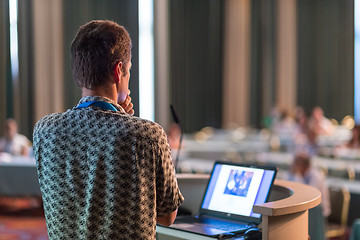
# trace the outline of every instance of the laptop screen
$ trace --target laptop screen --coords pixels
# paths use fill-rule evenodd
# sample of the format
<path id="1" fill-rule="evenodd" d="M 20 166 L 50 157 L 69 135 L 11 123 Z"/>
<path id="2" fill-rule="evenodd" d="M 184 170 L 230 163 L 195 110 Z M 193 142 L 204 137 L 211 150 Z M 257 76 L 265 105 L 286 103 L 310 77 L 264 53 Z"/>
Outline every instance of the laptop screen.
<path id="1" fill-rule="evenodd" d="M 231 217 L 249 220 L 255 222 L 259 222 L 261 219 L 261 215 L 252 211 L 254 205 L 265 203 L 268 198 L 270 190 L 276 175 L 276 168 L 253 165 L 229 163 L 223 162 L 216 162 L 213 169 L 202 203 L 200 213 L 207 213 L 212 212 L 218 215 L 223 215 L 227 217 Z"/>

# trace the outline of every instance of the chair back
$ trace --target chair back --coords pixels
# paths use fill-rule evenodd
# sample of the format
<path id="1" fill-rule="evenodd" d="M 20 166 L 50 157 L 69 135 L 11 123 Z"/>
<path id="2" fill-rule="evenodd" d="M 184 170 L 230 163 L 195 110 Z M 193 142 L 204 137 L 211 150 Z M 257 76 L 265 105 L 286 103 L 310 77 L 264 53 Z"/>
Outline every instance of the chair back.
<path id="1" fill-rule="evenodd" d="M 351 181 L 354 181 L 355 179 L 355 169 L 352 167 L 338 167 L 340 168 L 332 169 L 328 169 L 328 174 L 326 175 L 333 177 L 347 179 Z"/>
<path id="2" fill-rule="evenodd" d="M 329 192 L 330 195 L 331 213 L 328 219 L 329 222 L 346 226 L 347 224 L 347 220 L 349 208 L 350 200 L 350 194 L 348 189 L 344 186 L 340 188 L 334 187 L 330 187 Z"/>
<path id="3" fill-rule="evenodd" d="M 328 228 L 326 232 L 326 237 L 341 237 L 345 235 L 347 224 L 348 216 L 350 201 L 350 193 L 346 185 L 341 187 L 330 187 L 329 189 L 331 209 L 331 213 L 328 219 Z"/>

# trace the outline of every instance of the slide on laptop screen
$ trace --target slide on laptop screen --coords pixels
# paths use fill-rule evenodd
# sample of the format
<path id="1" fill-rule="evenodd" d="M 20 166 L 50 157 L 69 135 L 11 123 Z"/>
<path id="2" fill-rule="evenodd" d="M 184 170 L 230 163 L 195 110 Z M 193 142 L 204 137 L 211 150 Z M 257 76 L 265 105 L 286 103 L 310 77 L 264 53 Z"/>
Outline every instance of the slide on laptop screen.
<path id="1" fill-rule="evenodd" d="M 227 216 L 232 215 L 241 219 L 245 216 L 245 220 L 250 221 L 259 222 L 261 218 L 260 214 L 254 213 L 252 211 L 253 205 L 266 202 L 270 192 L 271 187 L 275 178 L 276 172 L 276 168 L 253 165 L 238 164 L 222 162 L 216 162 L 212 174 L 201 206 L 200 213 L 217 212 L 220 216 L 222 213 Z"/>

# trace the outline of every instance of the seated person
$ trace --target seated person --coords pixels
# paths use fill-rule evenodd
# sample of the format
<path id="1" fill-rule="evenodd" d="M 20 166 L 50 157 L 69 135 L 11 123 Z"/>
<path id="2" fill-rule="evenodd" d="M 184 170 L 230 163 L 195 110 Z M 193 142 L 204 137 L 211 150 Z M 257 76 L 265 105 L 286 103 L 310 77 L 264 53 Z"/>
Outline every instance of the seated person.
<path id="1" fill-rule="evenodd" d="M 281 136 L 291 136 L 295 134 L 297 130 L 297 125 L 294 119 L 290 114 L 288 111 L 284 110 L 285 111 L 282 111 L 280 119 L 277 123 L 274 124 L 273 128 L 273 132 L 278 135 Z"/>
<path id="2" fill-rule="evenodd" d="M 360 158 L 360 125 L 356 125 L 352 130 L 352 136 L 350 140 L 345 144 L 337 147 L 334 150 L 334 155 L 335 157 L 346 158 L 352 158 L 350 159 L 356 158 L 356 159 Z"/>
<path id="3" fill-rule="evenodd" d="M 302 153 L 306 153 L 310 156 L 314 156 L 318 154 L 319 151 L 318 138 L 317 134 L 312 130 L 308 130 L 307 132 L 303 133 L 298 133 L 294 139 L 294 144 L 295 144 L 294 148 L 294 152 L 296 153 L 300 152 Z"/>
<path id="4" fill-rule="evenodd" d="M 325 175 L 318 169 L 312 166 L 311 165 L 311 160 L 308 154 L 302 153 L 298 153 L 294 158 L 290 171 L 286 177 L 287 180 L 292 181 L 303 183 L 312 186 L 316 188 L 321 192 L 322 196 L 322 200 L 321 204 L 324 217 L 328 217 L 331 213 L 329 193 Z"/>
<path id="5" fill-rule="evenodd" d="M 299 106 L 295 108 L 295 119 L 297 126 L 299 134 L 300 133 L 305 133 L 305 135 L 308 131 L 308 117 L 303 107 Z"/>
<path id="6" fill-rule="evenodd" d="M 360 125 L 356 125 L 352 130 L 352 138 L 349 140 L 345 146 L 345 147 L 353 149 L 360 149 Z"/>
<path id="7" fill-rule="evenodd" d="M 0 152 L 4 152 L 17 156 L 29 156 L 29 149 L 31 145 L 31 143 L 29 139 L 25 136 L 18 133 L 18 129 L 17 122 L 13 119 L 7 119 L 5 123 L 4 130 L 4 136 L 0 138 Z"/>
<path id="8" fill-rule="evenodd" d="M 309 122 L 309 126 L 310 130 L 314 131 L 316 135 L 330 135 L 333 133 L 334 129 L 334 127 L 330 120 L 324 116 L 323 110 L 319 107 L 315 107 L 312 112 L 311 118 L 310 118 Z"/>

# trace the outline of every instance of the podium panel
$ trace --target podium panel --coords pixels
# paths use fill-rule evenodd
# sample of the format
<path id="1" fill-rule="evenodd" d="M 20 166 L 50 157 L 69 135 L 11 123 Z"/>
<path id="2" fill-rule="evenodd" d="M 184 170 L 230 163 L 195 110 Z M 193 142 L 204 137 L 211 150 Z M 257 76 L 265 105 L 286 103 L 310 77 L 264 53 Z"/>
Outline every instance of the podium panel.
<path id="1" fill-rule="evenodd" d="M 262 214 L 262 222 L 260 226 L 262 229 L 262 240 L 308 240 L 308 225 L 309 209 L 313 208 L 320 204 L 321 200 L 321 195 L 320 191 L 313 187 L 304 184 L 281 180 L 275 180 L 273 188 L 271 193 L 269 202 L 259 205 L 255 205 L 253 209 L 254 212 Z M 180 189 L 183 194 L 185 199 L 184 203 L 186 208 L 195 215 L 201 203 L 202 195 L 205 189 L 209 175 L 183 174 L 177 174 Z M 180 240 L 187 239 L 206 240 L 217 239 L 200 235 L 157 225 L 157 240 Z M 230 239 L 243 239 L 242 237 L 238 237 Z"/>
<path id="2" fill-rule="evenodd" d="M 281 180 L 275 180 L 274 187 L 271 198 L 277 200 L 254 206 L 253 211 L 262 214 L 262 240 L 284 240 L 288 239 L 295 240 L 308 240 L 308 210 L 315 207 L 321 203 L 321 194 L 319 190 L 311 186 L 299 183 Z"/>
<path id="3" fill-rule="evenodd" d="M 289 239 L 294 240 L 303 240 L 308 239 L 308 211 L 303 211 L 297 213 L 280 216 L 263 216 L 262 225 L 263 234 L 262 239 L 266 239 L 287 240 Z"/>

